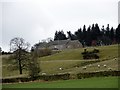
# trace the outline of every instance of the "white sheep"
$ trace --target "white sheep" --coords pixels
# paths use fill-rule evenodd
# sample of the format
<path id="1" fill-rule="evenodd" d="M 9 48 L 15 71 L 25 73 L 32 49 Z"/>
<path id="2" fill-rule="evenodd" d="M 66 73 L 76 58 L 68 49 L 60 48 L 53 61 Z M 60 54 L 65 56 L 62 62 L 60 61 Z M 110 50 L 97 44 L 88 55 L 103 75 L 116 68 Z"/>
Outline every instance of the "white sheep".
<path id="1" fill-rule="evenodd" d="M 100 65 L 98 65 L 98 68 L 100 68 Z"/>
<path id="2" fill-rule="evenodd" d="M 60 66 L 59 70 L 63 70 Z"/>
<path id="3" fill-rule="evenodd" d="M 105 64 L 102 66 L 107 67 L 107 65 Z"/>
<path id="4" fill-rule="evenodd" d="M 84 69 L 84 70 L 88 68 L 86 66 L 82 68 Z"/>
<path id="5" fill-rule="evenodd" d="M 78 66 L 75 67 L 78 68 Z"/>
<path id="6" fill-rule="evenodd" d="M 46 73 L 42 73 L 42 75 L 46 75 Z"/>

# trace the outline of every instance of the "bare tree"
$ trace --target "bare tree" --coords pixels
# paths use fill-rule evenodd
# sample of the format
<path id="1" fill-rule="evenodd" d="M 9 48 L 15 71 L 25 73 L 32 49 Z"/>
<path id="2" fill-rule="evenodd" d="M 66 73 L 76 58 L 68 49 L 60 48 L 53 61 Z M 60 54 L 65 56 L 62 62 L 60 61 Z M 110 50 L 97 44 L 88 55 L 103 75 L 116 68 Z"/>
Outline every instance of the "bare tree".
<path id="1" fill-rule="evenodd" d="M 33 80 L 34 78 L 34 77 L 38 76 L 40 71 L 41 71 L 40 66 L 39 67 L 40 63 L 38 63 L 38 55 L 36 50 L 32 52 L 31 53 L 29 57 L 30 58 L 28 66 L 29 74 L 29 75 Z"/>
<path id="2" fill-rule="evenodd" d="M 30 45 L 27 41 L 26 43 L 24 39 L 19 37 L 16 37 L 14 38 L 10 41 L 10 51 L 12 51 L 14 53 L 15 57 L 15 58 L 18 62 L 19 70 L 20 74 L 22 74 L 23 67 L 26 65 L 21 62 L 24 61 L 26 58 L 26 56 L 25 56 L 29 48 Z"/>

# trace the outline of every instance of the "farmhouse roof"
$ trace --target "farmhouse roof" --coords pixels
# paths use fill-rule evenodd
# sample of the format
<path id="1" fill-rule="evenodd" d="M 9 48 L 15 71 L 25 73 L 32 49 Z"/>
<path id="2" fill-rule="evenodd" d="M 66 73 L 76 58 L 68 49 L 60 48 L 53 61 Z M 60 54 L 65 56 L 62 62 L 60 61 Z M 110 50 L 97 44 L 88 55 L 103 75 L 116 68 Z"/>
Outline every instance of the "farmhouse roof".
<path id="1" fill-rule="evenodd" d="M 47 43 L 50 45 L 48 46 L 55 45 L 64 45 L 70 42 L 70 40 L 57 40 Z"/>
<path id="2" fill-rule="evenodd" d="M 38 47 L 41 48 L 43 48 L 56 45 L 66 45 L 71 44 L 75 43 L 73 44 L 77 43 L 82 44 L 77 40 L 54 40 L 56 41 L 52 41 L 48 43 L 43 42 L 45 43 L 39 43 Z"/>

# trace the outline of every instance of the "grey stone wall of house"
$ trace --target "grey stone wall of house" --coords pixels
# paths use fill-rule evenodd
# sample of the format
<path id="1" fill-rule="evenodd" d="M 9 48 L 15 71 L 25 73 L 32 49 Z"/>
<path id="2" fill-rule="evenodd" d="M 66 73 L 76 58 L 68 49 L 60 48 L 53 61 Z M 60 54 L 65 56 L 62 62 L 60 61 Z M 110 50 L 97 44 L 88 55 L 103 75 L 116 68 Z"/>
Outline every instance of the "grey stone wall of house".
<path id="1" fill-rule="evenodd" d="M 61 50 L 68 49 L 81 48 L 82 46 L 82 44 L 77 40 L 58 40 L 60 41 L 56 40 L 57 41 L 53 41 L 45 44 L 44 42 L 44 44 L 40 44 L 39 49 L 47 48 L 44 46 L 48 46 L 46 47 L 53 50 Z"/>
<path id="2" fill-rule="evenodd" d="M 54 50 L 61 50 L 65 49 L 65 45 L 53 45 L 48 47 L 51 49 Z"/>
<path id="3" fill-rule="evenodd" d="M 81 48 L 82 46 L 82 44 L 77 40 L 72 40 L 74 41 L 68 40 L 60 40 L 58 41 L 53 41 L 50 46 L 49 48 L 54 50 L 55 49 L 61 50 L 68 49 Z"/>
<path id="4" fill-rule="evenodd" d="M 82 47 L 82 44 L 77 40 L 73 40 L 75 41 L 70 41 L 67 46 L 67 48 L 71 49 L 80 48 Z"/>

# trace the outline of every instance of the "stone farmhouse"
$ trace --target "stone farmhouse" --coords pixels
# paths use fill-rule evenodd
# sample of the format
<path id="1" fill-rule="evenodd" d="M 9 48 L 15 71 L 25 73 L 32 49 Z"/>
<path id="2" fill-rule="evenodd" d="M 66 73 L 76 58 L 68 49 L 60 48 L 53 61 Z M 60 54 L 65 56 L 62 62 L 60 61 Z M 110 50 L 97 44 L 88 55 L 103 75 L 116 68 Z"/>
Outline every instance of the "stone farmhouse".
<path id="1" fill-rule="evenodd" d="M 38 48 L 41 49 L 48 48 L 54 50 L 61 50 L 70 49 L 81 48 L 82 46 L 82 44 L 77 40 L 55 40 L 57 41 L 52 41 L 48 43 L 42 42 L 44 43 L 40 43 Z"/>

